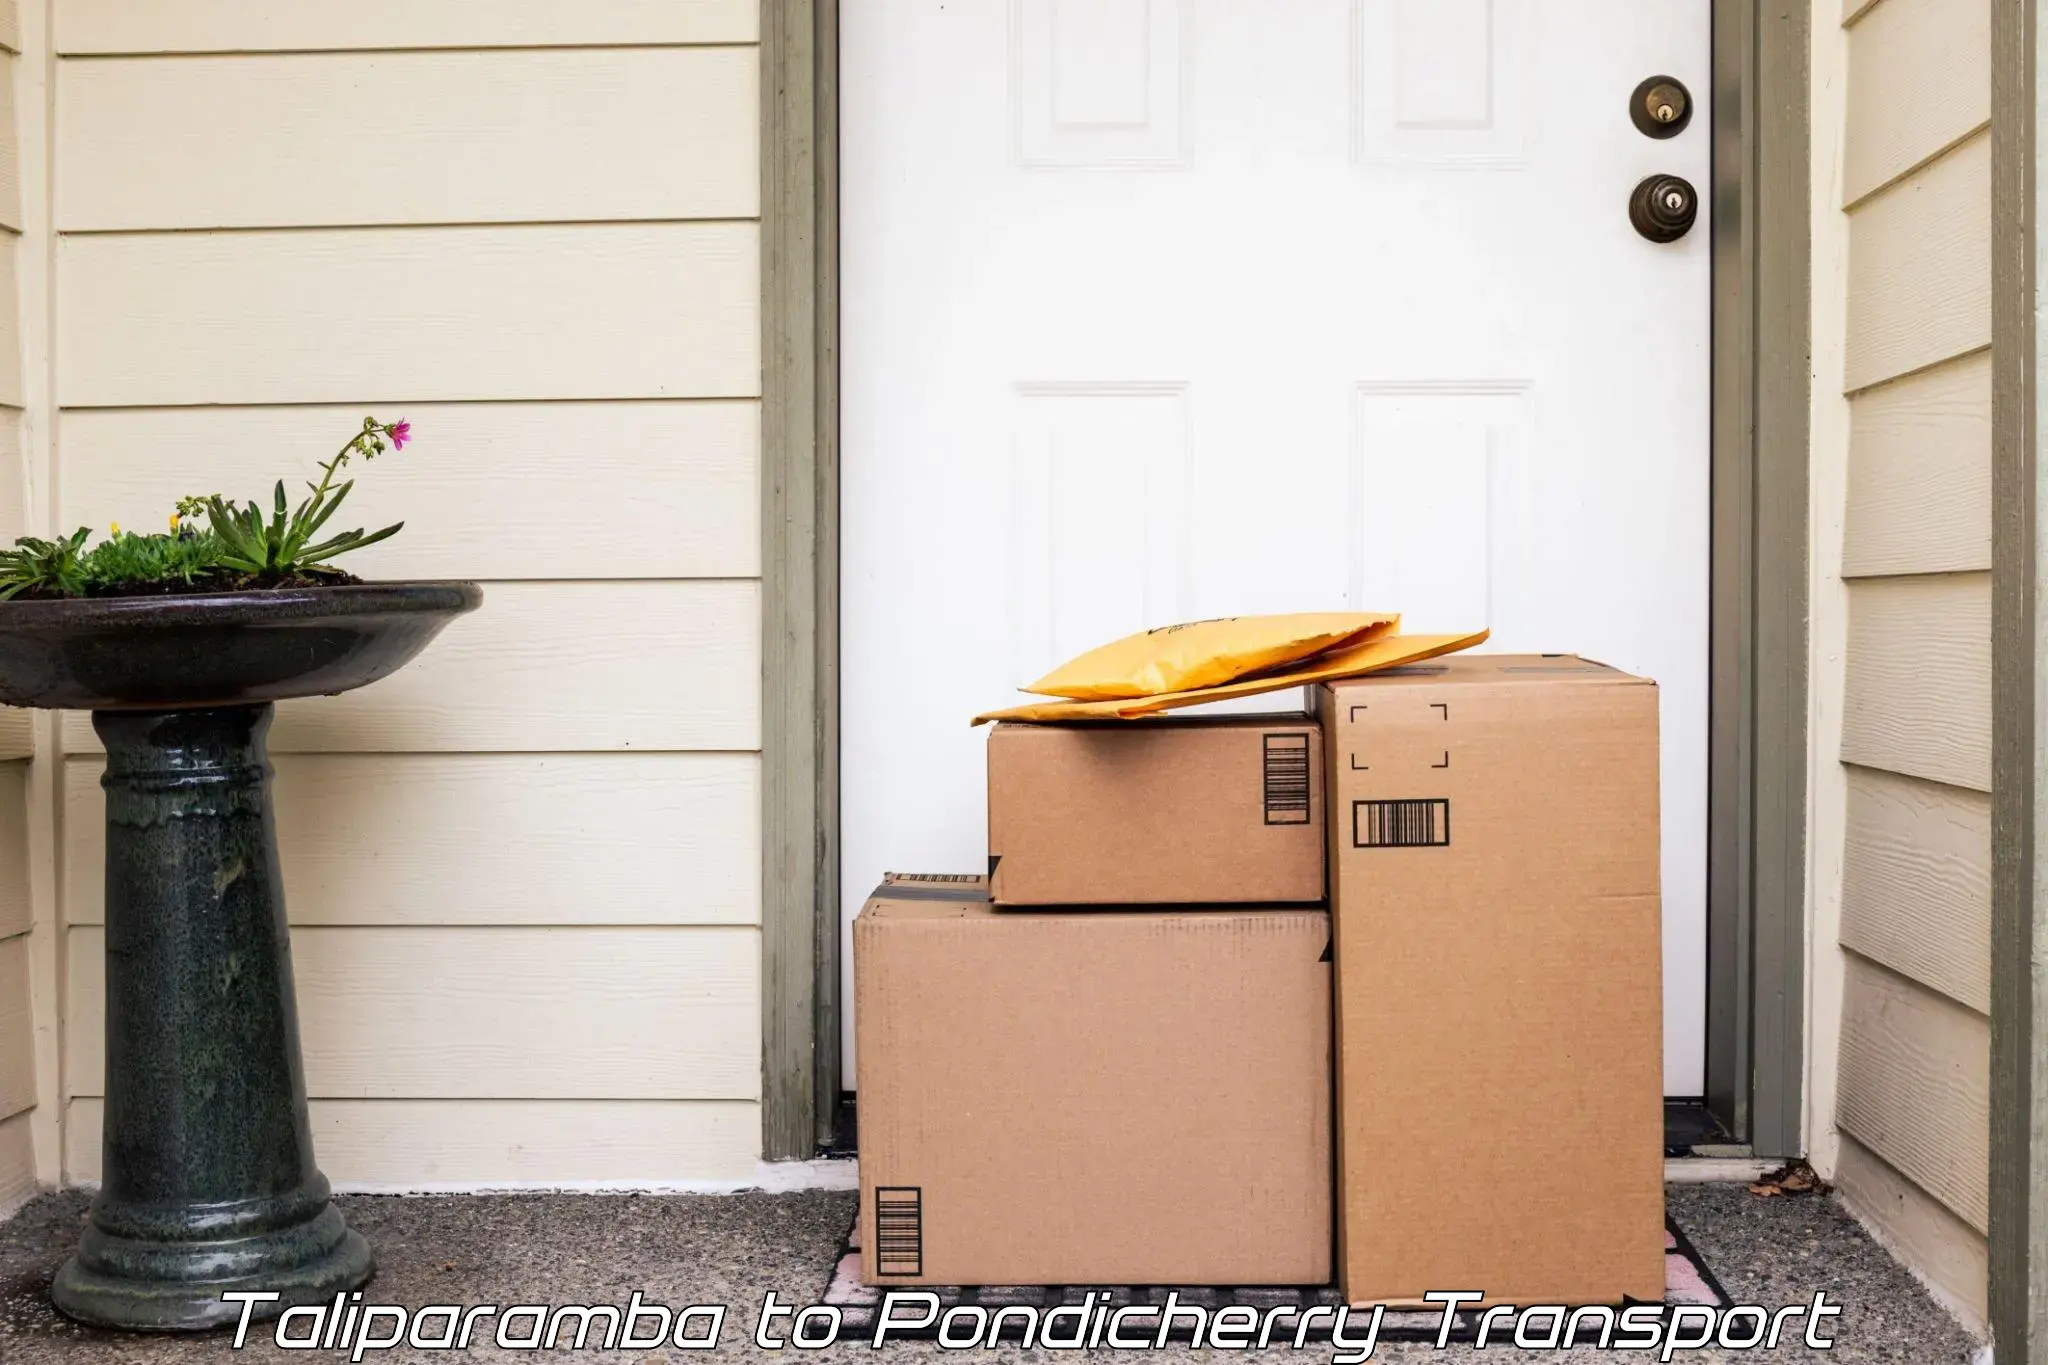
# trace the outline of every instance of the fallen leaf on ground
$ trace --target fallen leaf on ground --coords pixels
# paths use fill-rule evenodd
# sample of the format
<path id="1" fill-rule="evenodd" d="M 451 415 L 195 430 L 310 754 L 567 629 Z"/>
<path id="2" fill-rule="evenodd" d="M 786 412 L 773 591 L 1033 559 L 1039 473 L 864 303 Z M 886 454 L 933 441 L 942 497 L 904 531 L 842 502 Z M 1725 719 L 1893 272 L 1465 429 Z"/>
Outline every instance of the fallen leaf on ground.
<path id="1" fill-rule="evenodd" d="M 1748 1187 L 1753 1195 L 1765 1198 L 1819 1193 L 1824 1195 L 1832 1188 L 1817 1175 L 1806 1161 L 1794 1161 L 1766 1173 Z"/>

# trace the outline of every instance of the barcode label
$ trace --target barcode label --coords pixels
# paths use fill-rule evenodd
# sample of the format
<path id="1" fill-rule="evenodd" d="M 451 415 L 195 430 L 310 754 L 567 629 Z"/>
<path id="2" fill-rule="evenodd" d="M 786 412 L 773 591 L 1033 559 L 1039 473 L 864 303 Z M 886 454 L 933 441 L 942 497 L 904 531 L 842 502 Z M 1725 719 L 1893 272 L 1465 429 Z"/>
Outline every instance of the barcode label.
<path id="1" fill-rule="evenodd" d="M 1357 801 L 1353 804 L 1354 846 L 1361 848 L 1388 848 L 1448 846 L 1450 840 L 1449 799 L 1404 799 L 1399 800 Z"/>
<path id="2" fill-rule="evenodd" d="M 1310 801 L 1309 738 L 1305 732 L 1264 734 L 1263 795 L 1265 824 L 1306 824 L 1311 822 Z"/>
<path id="3" fill-rule="evenodd" d="M 922 1276 L 922 1240 L 921 1187 L 878 1187 L 876 1193 L 875 1227 L 876 1263 L 879 1276 Z"/>

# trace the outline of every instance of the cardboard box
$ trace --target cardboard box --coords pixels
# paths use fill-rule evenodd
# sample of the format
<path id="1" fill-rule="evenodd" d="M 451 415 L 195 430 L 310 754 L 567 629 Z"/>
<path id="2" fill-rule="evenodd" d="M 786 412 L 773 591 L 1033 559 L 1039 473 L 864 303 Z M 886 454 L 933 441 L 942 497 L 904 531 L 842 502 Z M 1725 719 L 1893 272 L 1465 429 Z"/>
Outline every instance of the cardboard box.
<path id="1" fill-rule="evenodd" d="M 873 1284 L 1321 1284 L 1332 1272 L 1329 917 L 1319 909 L 1010 912 L 994 909 L 979 878 L 887 882 L 865 906 L 854 927 L 864 1279 Z"/>
<path id="2" fill-rule="evenodd" d="M 1653 683 L 1569 656 L 1458 656 L 1318 689 L 1332 791 L 1332 905 L 1337 961 L 1340 1282 L 1352 1302 L 1408 1302 L 1431 1290 L 1484 1290 L 1490 1302 L 1588 1304 L 1664 1296 L 1660 885 L 1657 691 Z"/>
<path id="3" fill-rule="evenodd" d="M 1321 732 L 1312 717 L 1298 714 L 1164 719 L 1085 724 L 997 724 L 988 739 L 990 865 L 995 899 L 1004 905 L 1321 904 L 1325 891 Z"/>

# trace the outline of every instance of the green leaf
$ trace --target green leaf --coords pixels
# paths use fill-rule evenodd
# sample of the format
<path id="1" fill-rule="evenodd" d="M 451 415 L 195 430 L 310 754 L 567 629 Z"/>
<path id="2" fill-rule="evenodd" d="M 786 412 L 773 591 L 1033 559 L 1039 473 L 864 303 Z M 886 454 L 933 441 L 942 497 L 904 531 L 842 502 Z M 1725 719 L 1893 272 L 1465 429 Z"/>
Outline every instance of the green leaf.
<path id="1" fill-rule="evenodd" d="M 309 548 L 300 556 L 299 568 L 316 568 L 322 560 L 356 547 L 364 533 L 361 528 L 340 534 Z"/>
<path id="2" fill-rule="evenodd" d="M 362 548 L 388 538 L 403 528 L 402 522 L 365 535 L 360 529 L 343 534 L 308 550 L 303 557 L 303 563 L 308 565 L 314 564 L 321 560 Z"/>
<path id="3" fill-rule="evenodd" d="M 284 533 L 288 510 L 288 503 L 284 482 L 280 480 L 275 484 L 274 514 L 263 541 L 267 568 L 282 568 L 280 552 L 284 543 Z"/>
<path id="4" fill-rule="evenodd" d="M 333 516 L 354 486 L 354 481 L 350 480 L 331 492 L 322 508 L 300 531 L 292 548 L 295 557 L 299 557 L 305 543 Z"/>
<path id="5" fill-rule="evenodd" d="M 317 497 L 301 503 L 293 513 L 277 547 L 277 557 L 281 565 L 289 565 L 308 536 L 304 525 L 319 499 Z"/>
<path id="6" fill-rule="evenodd" d="M 261 572 L 261 551 L 250 537 L 247 523 L 239 513 L 231 511 L 222 499 L 217 497 L 210 500 L 207 506 L 209 524 L 226 549 L 234 567 L 243 568 L 248 572 Z"/>
<path id="7" fill-rule="evenodd" d="M 298 505 L 291 515 L 284 539 L 287 546 L 295 539 L 301 538 L 304 524 L 320 501 L 319 491 L 315 488 L 312 495 Z"/>
<path id="8" fill-rule="evenodd" d="M 252 502 L 242 509 L 238 517 L 238 525 L 247 544 L 250 557 L 258 564 L 258 571 L 269 568 L 268 539 L 265 530 L 265 523 L 260 510 L 256 504 Z"/>

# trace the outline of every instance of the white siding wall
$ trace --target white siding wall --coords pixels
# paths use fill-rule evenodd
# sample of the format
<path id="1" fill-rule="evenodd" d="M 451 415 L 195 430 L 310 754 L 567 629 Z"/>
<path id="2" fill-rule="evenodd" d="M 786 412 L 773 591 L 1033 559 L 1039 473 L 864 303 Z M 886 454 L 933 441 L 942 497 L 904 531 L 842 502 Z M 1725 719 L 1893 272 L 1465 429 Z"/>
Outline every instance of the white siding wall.
<path id="1" fill-rule="evenodd" d="M 8 1214 L 36 1189 L 38 1174 L 33 1130 L 39 1097 L 32 962 L 49 935 L 36 936 L 29 875 L 28 760 L 33 751 L 33 721 L 29 713 L 0 709 L 0 1218 Z M 0 0 L 0 546 L 29 531 L 30 485 L 22 448 L 23 417 L 21 300 L 18 284 L 22 220 L 21 161 L 15 108 L 21 45 L 14 0 Z"/>
<path id="2" fill-rule="evenodd" d="M 350 697 L 282 706 L 272 745 L 308 1077 L 321 1164 L 344 1186 L 726 1181 L 752 1175 L 759 1150 L 758 67 L 754 0 L 150 0 L 53 0 L 53 522 L 150 524 L 187 491 L 251 496 L 330 453 L 365 413 L 412 420 L 418 444 L 363 471 L 355 517 L 406 519 L 405 533 L 350 565 L 368 577 L 480 577 L 487 600 L 405 674 Z M 63 1174 L 96 1178 L 101 1098 L 100 758 L 88 724 L 63 725 L 64 770 L 51 787 L 64 935 Z M 0 1002 L 0 1116 L 9 1097 L 6 1008 Z"/>
<path id="3" fill-rule="evenodd" d="M 1818 0 L 1816 42 L 1816 169 L 1836 199 L 1816 225 L 1817 331 L 1840 328 L 1837 358 L 1847 414 L 1833 422 L 1827 397 L 1816 398 L 1816 471 L 1846 451 L 1845 480 L 1816 476 L 1816 555 L 1831 577 L 1815 596 L 1840 662 L 1816 650 L 1817 676 L 1838 689 L 1817 711 L 1838 724 L 1826 739 L 1845 766 L 1816 780 L 1816 899 L 1816 923 L 1836 941 L 1816 943 L 1816 1002 L 1839 1003 L 1839 1017 L 1816 1025 L 1838 1050 L 1817 1060 L 1815 1094 L 1835 1128 L 1817 1147 L 1852 1207 L 1964 1316 L 1981 1327 L 1984 1310 L 1988 1112 L 1990 677 L 1990 389 L 1989 0 Z M 1846 69 L 1846 98 L 1831 100 L 1818 72 L 1837 58 Z M 1846 250 L 1836 294 L 1828 288 L 1833 243 Z"/>
<path id="4" fill-rule="evenodd" d="M 38 1101 L 30 972 L 33 921 L 27 873 L 28 857 L 26 803 L 28 763 L 18 758 L 0 763 L 0 1218 L 12 1212 L 37 1186 L 37 1171 L 32 1134 L 33 1111 Z"/>

